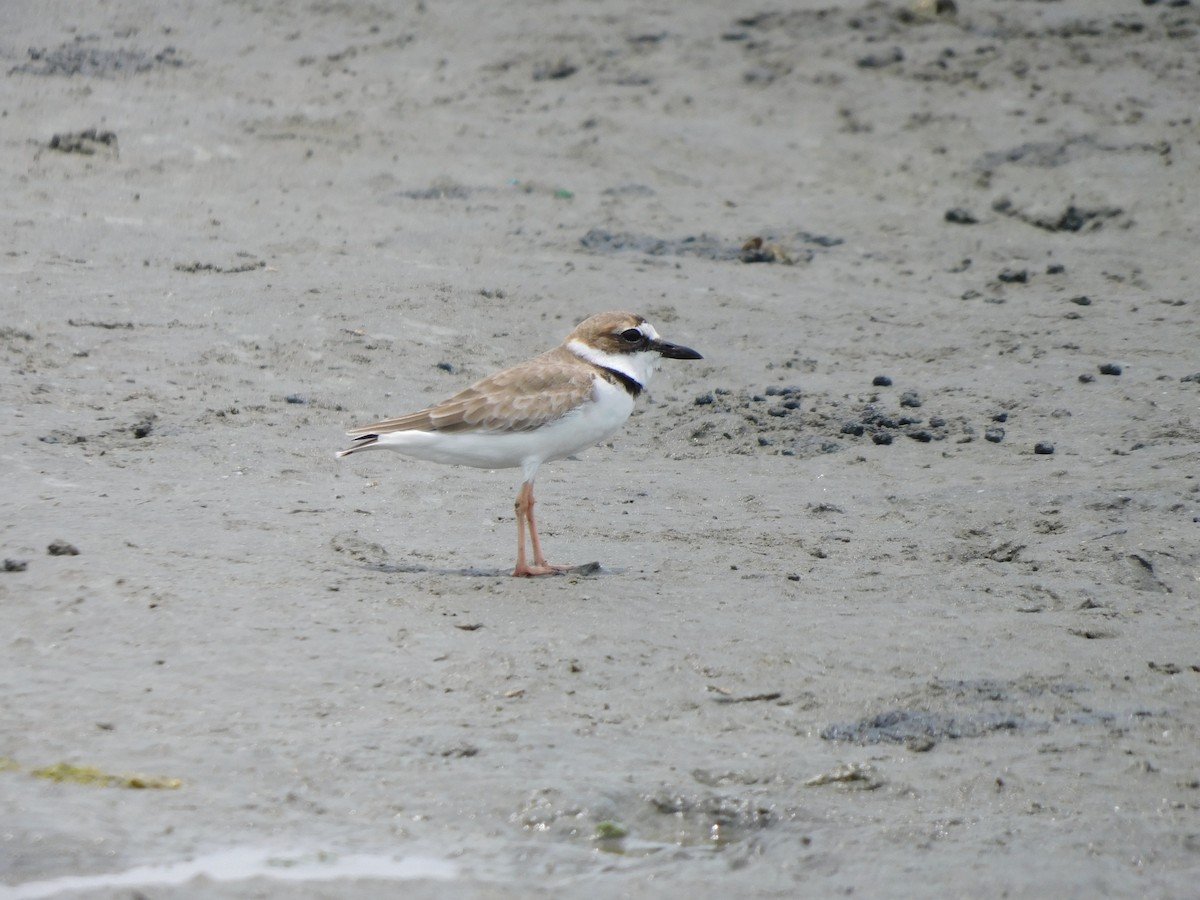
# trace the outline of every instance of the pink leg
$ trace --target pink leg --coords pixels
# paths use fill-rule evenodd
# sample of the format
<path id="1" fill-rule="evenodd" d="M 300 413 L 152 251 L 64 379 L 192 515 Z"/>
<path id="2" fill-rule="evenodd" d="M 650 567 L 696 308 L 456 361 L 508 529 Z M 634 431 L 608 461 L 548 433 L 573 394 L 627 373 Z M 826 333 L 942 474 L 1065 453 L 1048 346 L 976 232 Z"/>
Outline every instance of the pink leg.
<path id="1" fill-rule="evenodd" d="M 516 566 L 513 575 L 517 577 L 524 577 L 559 573 L 572 568 L 568 566 L 553 566 L 546 561 L 541 547 L 533 513 L 534 502 L 532 482 L 524 482 L 521 488 L 515 505 L 518 535 L 518 549 Z M 527 524 L 534 555 L 534 566 L 528 565 L 526 557 L 525 538 Z"/>

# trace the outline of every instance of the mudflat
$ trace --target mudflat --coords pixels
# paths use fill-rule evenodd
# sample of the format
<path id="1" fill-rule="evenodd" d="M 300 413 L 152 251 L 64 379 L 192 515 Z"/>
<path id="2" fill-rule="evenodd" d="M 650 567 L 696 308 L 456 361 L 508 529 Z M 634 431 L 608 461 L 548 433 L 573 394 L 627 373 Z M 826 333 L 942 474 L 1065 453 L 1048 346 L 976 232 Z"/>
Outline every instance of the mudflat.
<path id="1" fill-rule="evenodd" d="M 1197 281 L 1200 7 L 1116 0 L 794 3 L 735 11 L 715 1 L 649 8 L 634 3 L 198 4 L 8 4 L 0 43 L 4 254 L 0 258 L 4 493 L 0 494 L 0 897 L 433 897 L 1188 896 L 1200 865 L 1200 321 Z M 334 460 L 347 428 L 437 402 L 491 371 L 554 346 L 588 314 L 631 309 L 705 359 L 666 364 L 627 426 L 607 443 L 540 472 L 538 519 L 551 562 L 600 564 L 567 576 L 514 580 L 516 472 L 449 468 L 380 453 Z"/>

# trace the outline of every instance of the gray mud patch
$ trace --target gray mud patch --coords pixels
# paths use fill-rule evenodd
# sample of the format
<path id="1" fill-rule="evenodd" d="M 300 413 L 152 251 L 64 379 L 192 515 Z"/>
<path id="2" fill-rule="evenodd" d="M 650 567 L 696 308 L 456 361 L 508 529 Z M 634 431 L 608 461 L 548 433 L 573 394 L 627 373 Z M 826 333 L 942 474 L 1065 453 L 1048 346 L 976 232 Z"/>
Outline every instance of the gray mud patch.
<path id="1" fill-rule="evenodd" d="M 819 732 L 824 740 L 866 745 L 886 743 L 907 745 L 912 749 L 929 750 L 939 741 L 983 737 L 991 734 L 1024 732 L 1045 733 L 1060 725 L 1119 727 L 1122 718 L 1133 720 L 1160 715 L 1143 709 L 1126 713 L 1093 709 L 1082 697 L 1088 692 L 1081 686 L 1029 678 L 1011 682 L 988 680 L 937 681 L 914 693 L 896 707 L 849 722 L 830 724 Z"/>
<path id="2" fill-rule="evenodd" d="M 584 249 L 596 254 L 635 253 L 648 256 L 693 257 L 721 262 L 771 262 L 790 263 L 811 261 L 815 254 L 813 247 L 825 250 L 843 244 L 843 239 L 799 230 L 794 231 L 764 232 L 749 238 L 735 240 L 707 233 L 672 238 L 629 232 L 613 232 L 603 228 L 593 228 L 579 240 Z"/>
<path id="3" fill-rule="evenodd" d="M 716 389 L 694 397 L 695 414 L 691 419 L 689 439 L 698 446 L 716 445 L 736 454 L 768 453 L 787 456 L 806 457 L 835 452 L 860 444 L 890 445 L 900 438 L 923 444 L 967 444 L 984 437 L 995 444 L 1003 440 L 1003 432 L 995 422 L 1008 420 L 1007 412 L 984 413 L 977 418 L 925 409 L 921 393 L 911 390 L 897 392 L 894 397 L 836 398 L 805 393 L 799 385 L 772 385 L 757 389 Z"/>
<path id="4" fill-rule="evenodd" d="M 68 77 L 73 76 L 109 78 L 123 75 L 140 74 L 163 68 L 179 68 L 186 64 L 183 59 L 171 45 L 154 53 L 133 49 L 110 49 L 95 45 L 96 38 L 81 37 L 52 49 L 31 47 L 28 51 L 29 61 L 13 67 L 9 74 Z"/>

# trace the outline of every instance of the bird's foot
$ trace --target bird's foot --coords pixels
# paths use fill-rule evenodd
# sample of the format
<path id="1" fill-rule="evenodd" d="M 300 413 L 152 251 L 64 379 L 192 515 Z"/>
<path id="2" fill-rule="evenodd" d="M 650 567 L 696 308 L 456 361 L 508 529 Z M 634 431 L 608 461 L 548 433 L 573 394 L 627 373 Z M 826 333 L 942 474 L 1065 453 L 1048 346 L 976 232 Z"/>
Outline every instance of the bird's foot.
<path id="1" fill-rule="evenodd" d="M 553 565 L 543 561 L 532 565 L 518 563 L 513 573 L 513 577 L 531 577 L 536 576 L 562 574 L 573 570 L 577 567 L 571 566 Z"/>

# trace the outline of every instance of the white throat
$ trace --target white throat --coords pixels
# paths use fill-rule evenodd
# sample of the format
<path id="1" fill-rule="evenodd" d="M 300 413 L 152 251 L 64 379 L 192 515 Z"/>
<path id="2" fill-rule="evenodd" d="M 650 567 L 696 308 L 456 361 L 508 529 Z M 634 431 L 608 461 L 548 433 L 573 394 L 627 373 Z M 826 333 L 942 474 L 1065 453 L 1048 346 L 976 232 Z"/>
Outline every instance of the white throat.
<path id="1" fill-rule="evenodd" d="M 616 371 L 628 377 L 644 388 L 648 387 L 649 381 L 661 362 L 661 356 L 655 351 L 646 351 L 630 353 L 607 353 L 576 339 L 568 341 L 567 348 L 579 357 L 595 365 Z"/>

